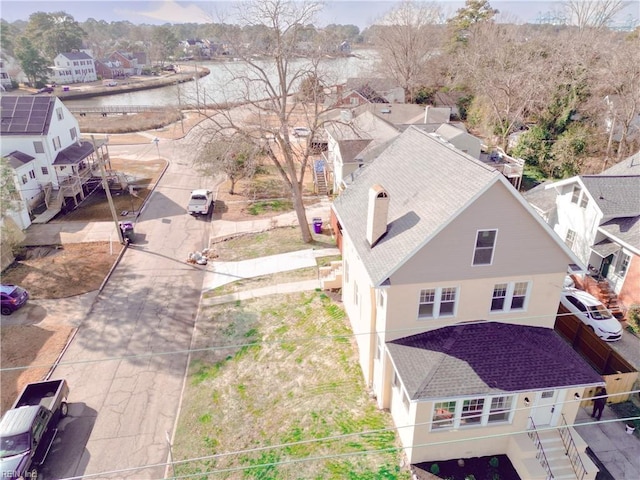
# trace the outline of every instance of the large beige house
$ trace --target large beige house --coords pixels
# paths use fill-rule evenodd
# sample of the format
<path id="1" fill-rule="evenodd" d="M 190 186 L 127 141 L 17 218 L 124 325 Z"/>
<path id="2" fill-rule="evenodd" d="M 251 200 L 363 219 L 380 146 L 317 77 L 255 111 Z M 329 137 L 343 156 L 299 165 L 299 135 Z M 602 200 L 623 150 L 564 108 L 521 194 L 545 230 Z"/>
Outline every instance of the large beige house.
<path id="1" fill-rule="evenodd" d="M 585 469 L 587 478 L 595 478 L 596 468 L 583 453 L 580 465 L 568 465 L 564 453 L 555 465 L 537 460 L 546 443 L 562 441 L 556 427 L 574 422 L 585 389 L 604 384 L 601 377 L 553 331 L 562 286 L 569 264 L 580 264 L 577 258 L 501 173 L 431 134 L 410 126 L 356 177 L 333 203 L 334 227 L 342 246 L 342 298 L 356 338 L 362 372 L 380 407 L 390 409 L 409 462 L 413 463 L 507 453 L 523 479 L 548 478 L 550 470 Z M 579 451 L 584 452 L 585 444 L 572 428 L 568 428 Z"/>

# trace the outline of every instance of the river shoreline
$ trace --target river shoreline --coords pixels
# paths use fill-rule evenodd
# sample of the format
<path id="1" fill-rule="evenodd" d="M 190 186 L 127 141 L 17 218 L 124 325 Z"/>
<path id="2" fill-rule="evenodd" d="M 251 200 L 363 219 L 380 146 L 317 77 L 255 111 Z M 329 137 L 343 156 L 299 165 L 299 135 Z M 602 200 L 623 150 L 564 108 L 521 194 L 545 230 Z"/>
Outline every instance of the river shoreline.
<path id="1" fill-rule="evenodd" d="M 107 86 L 94 82 L 90 84 L 76 84 L 69 86 L 69 90 L 65 91 L 63 87 L 57 86 L 53 94 L 62 100 L 75 100 L 145 90 L 165 87 L 187 82 L 194 81 L 196 75 L 200 78 L 210 74 L 210 70 L 205 67 L 200 67 L 180 66 L 180 72 L 167 74 L 160 77 L 146 76 L 139 76 L 129 77 L 121 81 L 115 80 L 119 83 L 115 86 Z M 184 72 L 190 67 L 194 70 Z"/>

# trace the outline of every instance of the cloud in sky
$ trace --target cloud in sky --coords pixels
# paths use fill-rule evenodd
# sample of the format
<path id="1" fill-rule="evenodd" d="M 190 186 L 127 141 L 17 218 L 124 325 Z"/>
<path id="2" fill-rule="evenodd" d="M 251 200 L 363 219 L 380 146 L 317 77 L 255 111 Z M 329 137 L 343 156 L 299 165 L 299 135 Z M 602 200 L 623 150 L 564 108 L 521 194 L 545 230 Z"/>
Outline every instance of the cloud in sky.
<path id="1" fill-rule="evenodd" d="M 170 23 L 210 23 L 212 20 L 211 15 L 193 3 L 179 3 L 174 0 L 164 0 L 160 2 L 149 2 L 153 8 L 148 10 L 132 10 L 118 7 L 114 8 L 114 13 L 123 17 L 138 17 L 147 18 L 156 21 Z"/>

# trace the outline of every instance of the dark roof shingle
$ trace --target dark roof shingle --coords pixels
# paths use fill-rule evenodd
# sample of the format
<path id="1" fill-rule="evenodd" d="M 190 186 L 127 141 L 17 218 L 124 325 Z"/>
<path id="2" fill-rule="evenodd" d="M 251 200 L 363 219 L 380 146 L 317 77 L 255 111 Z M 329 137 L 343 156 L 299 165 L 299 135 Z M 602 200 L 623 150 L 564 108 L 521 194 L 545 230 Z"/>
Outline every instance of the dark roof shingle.
<path id="1" fill-rule="evenodd" d="M 387 342 L 387 348 L 400 377 L 411 399 L 438 398 L 560 388 L 564 387 L 592 385 L 602 383 L 602 377 L 552 329 L 495 322 L 478 322 L 455 325 Z"/>

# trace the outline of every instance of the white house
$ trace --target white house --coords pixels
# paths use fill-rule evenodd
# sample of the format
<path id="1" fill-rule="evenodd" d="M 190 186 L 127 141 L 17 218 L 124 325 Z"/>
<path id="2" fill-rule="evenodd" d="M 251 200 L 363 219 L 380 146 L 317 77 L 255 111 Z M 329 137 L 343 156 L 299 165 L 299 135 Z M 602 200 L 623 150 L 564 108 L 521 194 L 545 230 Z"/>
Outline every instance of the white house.
<path id="1" fill-rule="evenodd" d="M 92 57 L 85 52 L 65 52 L 57 55 L 54 60 L 54 65 L 51 69 L 52 73 L 50 80 L 59 84 L 80 83 L 92 82 L 97 80 L 97 76 L 95 63 Z"/>
<path id="2" fill-rule="evenodd" d="M 78 122 L 60 100 L 54 96 L 9 96 L 5 95 L 0 98 L 2 119 L 1 128 L 1 156 L 7 159 L 14 172 L 14 177 L 22 202 L 23 207 L 14 220 L 23 230 L 31 223 L 30 216 L 36 206 L 44 201 L 48 207 L 46 218 L 50 218 L 61 210 L 62 204 L 68 199 L 76 203 L 87 193 L 85 185 L 98 165 L 98 159 L 107 162 L 109 157 L 106 145 L 100 143 L 96 154 L 93 143 L 81 140 Z"/>
<path id="3" fill-rule="evenodd" d="M 598 175 L 581 175 L 542 185 L 525 194 L 525 198 L 536 208 L 558 235 L 573 251 L 584 265 L 589 266 L 589 272 L 581 278 L 583 287 L 602 299 L 604 304 L 615 310 L 620 307 L 622 315 L 631 305 L 640 304 L 640 199 L 640 152 L 634 155 Z"/>
<path id="4" fill-rule="evenodd" d="M 550 470 L 572 469 L 564 453 L 555 459 L 548 450 L 549 465 L 543 466 L 537 460 L 546 442 L 560 441 L 559 431 L 553 430 L 542 443 L 532 441 L 541 427 L 551 428 L 573 423 L 585 390 L 605 382 L 553 329 L 563 282 L 569 264 L 580 262 L 499 171 L 460 151 L 437 136 L 413 126 L 389 142 L 373 162 L 364 167 L 333 204 L 332 224 L 342 251 L 342 300 L 354 333 L 364 378 L 381 408 L 389 408 L 410 463 L 506 453 L 522 477 L 530 480 L 550 478 Z M 584 453 L 586 445 L 575 431 L 569 428 L 587 470 L 586 478 L 595 478 L 597 470 Z"/>

